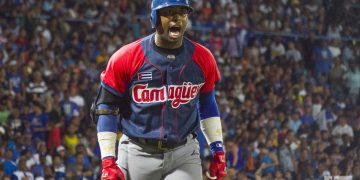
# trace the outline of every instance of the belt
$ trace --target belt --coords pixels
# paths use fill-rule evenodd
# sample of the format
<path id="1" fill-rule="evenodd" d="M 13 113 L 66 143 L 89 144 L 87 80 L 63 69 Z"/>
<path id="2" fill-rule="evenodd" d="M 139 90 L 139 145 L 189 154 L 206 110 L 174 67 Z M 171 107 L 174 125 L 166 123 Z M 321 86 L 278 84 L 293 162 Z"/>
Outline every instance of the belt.
<path id="1" fill-rule="evenodd" d="M 154 139 L 150 139 L 134 137 L 129 137 L 129 139 L 140 145 L 143 145 L 151 147 L 159 150 L 164 151 L 170 150 L 180 146 L 186 144 L 187 140 L 187 139 L 184 140 L 180 142 L 168 142 L 164 140 Z"/>

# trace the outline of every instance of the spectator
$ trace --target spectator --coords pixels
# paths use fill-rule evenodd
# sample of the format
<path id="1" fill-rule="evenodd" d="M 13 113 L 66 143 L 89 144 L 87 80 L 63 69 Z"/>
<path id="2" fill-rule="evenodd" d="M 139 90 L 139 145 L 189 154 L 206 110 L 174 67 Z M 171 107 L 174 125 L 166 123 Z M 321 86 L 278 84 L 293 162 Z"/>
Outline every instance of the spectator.
<path id="1" fill-rule="evenodd" d="M 227 167 L 234 168 L 236 172 L 237 171 L 244 169 L 245 163 L 244 154 L 244 150 L 239 143 L 238 143 L 233 139 L 229 139 L 227 142 L 227 155 L 227 159 L 229 163 Z"/>
<path id="2" fill-rule="evenodd" d="M 335 40 L 331 40 L 329 44 L 329 49 L 332 55 L 332 58 L 339 58 L 341 56 L 342 52 L 340 45 L 340 42 L 339 41 L 334 39 Z"/>
<path id="3" fill-rule="evenodd" d="M 339 166 L 333 165 L 330 167 L 330 170 L 331 176 L 341 176 L 341 173 L 338 167 Z"/>
<path id="4" fill-rule="evenodd" d="M 39 163 L 34 165 L 34 166 L 31 167 L 31 171 L 36 179 L 41 179 L 45 177 L 45 170 L 47 166 L 45 164 L 46 158 L 45 156 L 41 156 L 39 160 Z"/>
<path id="5" fill-rule="evenodd" d="M 5 175 L 6 177 L 4 170 L 3 164 L 1 162 L 0 165 L 0 177 L 1 179 L 5 179 Z"/>
<path id="6" fill-rule="evenodd" d="M 50 152 L 52 152 L 54 151 L 56 147 L 60 146 L 62 142 L 62 129 L 64 125 L 64 123 L 61 117 L 60 118 L 60 114 L 58 111 L 54 106 L 56 104 L 54 99 L 50 97 L 46 99 L 46 107 L 45 111 L 47 114 L 49 118 L 48 124 L 49 132 L 47 142 L 47 146 Z"/>
<path id="7" fill-rule="evenodd" d="M 18 165 L 18 169 L 13 173 L 13 177 L 17 179 L 26 179 L 33 180 L 34 178 L 34 174 L 27 168 L 26 163 L 26 159 L 24 157 L 20 157 L 19 161 L 17 167 Z"/>
<path id="8" fill-rule="evenodd" d="M 260 167 L 262 167 L 261 173 L 262 171 L 262 176 L 269 176 L 273 177 L 274 174 L 275 176 L 275 166 L 277 166 L 277 160 L 275 154 L 271 153 L 267 148 L 261 147 L 260 148 L 260 161 L 261 165 L 265 165 Z"/>
<path id="9" fill-rule="evenodd" d="M 342 135 L 347 134 L 352 140 L 354 136 L 353 128 L 350 126 L 349 125 L 346 120 L 345 117 L 341 116 L 340 116 L 338 120 L 338 123 L 334 128 L 331 133 L 336 139 L 336 141 L 339 146 L 343 144 L 342 137 Z"/>
<path id="10" fill-rule="evenodd" d="M 6 125 L 8 121 L 8 117 L 10 116 L 10 110 L 8 105 L 6 103 L 9 101 L 3 100 L 1 101 L 0 102 L 0 125 L 2 125 L 2 126 Z"/>
<path id="11" fill-rule="evenodd" d="M 67 151 L 65 147 L 61 145 L 57 147 L 56 150 L 56 155 L 60 156 L 61 159 L 65 160 L 67 156 Z"/>
<path id="12" fill-rule="evenodd" d="M 84 98 L 79 92 L 79 87 L 76 86 L 76 85 L 72 85 L 68 88 L 70 89 L 69 96 L 69 100 L 77 105 L 79 113 L 79 116 L 75 119 L 79 120 L 82 120 L 84 118 L 85 114 L 85 102 Z"/>
<path id="13" fill-rule="evenodd" d="M 4 158 L 4 160 L 2 164 L 3 166 L 5 175 L 11 175 L 16 171 L 17 167 L 17 166 L 13 160 L 12 159 L 13 154 L 11 150 L 7 150 L 5 153 Z"/>
<path id="14" fill-rule="evenodd" d="M 90 161 L 91 159 L 90 158 L 87 154 L 87 152 L 85 146 L 82 144 L 77 144 L 76 146 L 76 150 L 74 155 L 71 155 L 67 158 L 66 163 L 68 165 L 74 164 L 76 161 L 76 157 L 77 159 L 76 154 L 77 154 L 81 153 L 83 158 L 83 166 L 88 169 L 90 169 L 90 164 L 91 166 Z"/>
<path id="15" fill-rule="evenodd" d="M 9 62 L 10 68 L 9 66 L 9 71 L 7 71 L 6 77 L 10 83 L 10 85 L 12 88 L 11 92 L 16 94 L 18 93 L 22 95 L 24 94 L 24 85 L 25 87 L 24 80 L 25 80 L 22 75 L 20 71 L 19 71 L 20 69 L 17 61 L 15 60 L 11 60 L 10 64 Z"/>
<path id="16" fill-rule="evenodd" d="M 92 171 L 84 166 L 83 161 L 84 157 L 82 153 L 76 153 L 75 158 L 76 156 L 76 159 L 75 164 L 70 164 L 68 167 L 67 171 L 66 178 L 82 178 L 80 179 L 86 178 L 90 178 L 92 175 Z"/>
<path id="17" fill-rule="evenodd" d="M 342 92 L 343 78 L 346 71 L 345 70 L 343 65 L 342 67 L 341 60 L 338 58 L 334 58 L 333 66 L 331 68 L 329 74 L 329 82 L 332 87 L 333 93 L 335 96 L 342 97 L 341 95 Z"/>
<path id="18" fill-rule="evenodd" d="M 280 31 L 282 26 L 282 23 L 276 12 L 269 12 L 269 15 L 267 17 L 263 22 L 263 26 L 265 29 L 265 31 Z"/>
<path id="19" fill-rule="evenodd" d="M 34 103 L 32 108 L 32 112 L 28 114 L 28 121 L 30 122 L 30 126 L 33 140 L 40 141 L 45 141 L 47 137 L 46 137 L 48 130 L 48 124 L 47 126 L 48 121 L 48 117 L 46 113 L 44 112 L 44 108 L 40 103 L 36 102 L 37 103 Z"/>
<path id="20" fill-rule="evenodd" d="M 226 38 L 224 40 L 223 53 L 225 53 L 229 55 L 229 57 L 233 58 L 237 58 L 236 59 L 241 57 L 244 44 L 245 44 L 244 40 L 241 36 L 236 33 L 236 29 L 234 28 L 230 28 L 230 31 Z"/>
<path id="21" fill-rule="evenodd" d="M 317 168 L 315 172 L 315 178 L 320 178 L 320 179 L 326 176 L 330 176 L 330 172 L 327 166 L 325 161 L 323 160 L 322 159 L 319 163 Z"/>
<path id="22" fill-rule="evenodd" d="M 64 144 L 67 149 L 67 151 L 69 154 L 70 155 L 74 155 L 76 152 L 76 146 L 78 145 L 79 141 L 79 136 L 77 135 L 78 127 L 74 124 L 70 124 L 67 128 L 67 130 L 64 136 Z"/>
<path id="23" fill-rule="evenodd" d="M 65 91 L 64 94 L 64 98 L 61 102 L 60 100 L 61 115 L 65 118 L 64 119 L 65 126 L 68 126 L 72 122 L 74 118 L 78 118 L 80 115 L 80 110 L 78 105 L 74 102 L 70 100 L 70 96 L 69 92 Z"/>
<path id="24" fill-rule="evenodd" d="M 302 124 L 302 122 L 300 118 L 300 113 L 298 112 L 294 112 L 288 122 L 289 129 L 296 134 L 297 133 L 299 129 Z"/>
<path id="25" fill-rule="evenodd" d="M 64 179 L 66 176 L 66 172 L 65 170 L 66 168 L 63 161 L 59 155 L 54 155 L 53 160 L 54 174 L 55 172 L 55 179 Z"/>
<path id="26" fill-rule="evenodd" d="M 294 166 L 295 159 L 294 155 L 293 155 L 291 150 L 289 146 L 289 140 L 285 138 L 286 139 L 281 139 L 279 145 L 280 143 L 280 148 L 278 154 L 279 154 L 279 158 L 280 166 L 282 170 L 282 172 L 291 172 L 292 174 L 295 173 L 295 164 Z"/>
<path id="27" fill-rule="evenodd" d="M 52 165 L 52 157 L 49 153 L 47 148 L 45 142 L 39 142 L 37 145 L 37 153 L 34 154 L 34 156 L 36 164 L 41 164 L 40 160 L 44 157 L 43 161 L 44 165 L 48 166 Z"/>
<path id="28" fill-rule="evenodd" d="M 324 77 L 327 77 L 328 74 L 330 69 L 331 61 L 333 55 L 332 55 L 330 50 L 329 49 L 327 42 L 323 41 L 321 41 L 319 46 L 314 49 L 314 71 L 318 81 L 320 82 L 324 82 Z"/>
<path id="29" fill-rule="evenodd" d="M 339 164 L 344 158 L 344 157 L 341 152 L 340 150 L 340 146 L 336 146 L 334 147 L 333 148 L 333 149 L 330 155 L 330 159 L 332 163 L 332 164 L 336 165 L 340 165 Z"/>
<path id="30" fill-rule="evenodd" d="M 349 96 L 352 101 L 352 103 L 356 103 L 357 98 L 358 99 L 360 88 L 360 69 L 358 65 L 353 61 L 351 61 L 349 65 L 349 69 L 344 75 L 344 79 L 346 88 L 348 89 Z"/>
<path id="31" fill-rule="evenodd" d="M 36 159 L 30 149 L 24 149 L 21 154 L 24 158 L 26 161 L 26 167 L 29 169 L 33 168 L 31 167 L 37 164 L 38 163 Z"/>
<path id="32" fill-rule="evenodd" d="M 354 49 L 353 42 L 349 41 L 345 43 L 343 49 L 342 57 L 341 58 L 343 61 L 344 66 L 348 69 L 349 67 L 349 61 L 353 60 L 354 58 Z"/>
<path id="33" fill-rule="evenodd" d="M 15 109 L 12 109 L 11 113 L 8 117 L 9 123 L 9 128 L 13 131 L 17 132 L 21 132 L 22 128 L 23 128 L 22 126 L 23 122 L 22 121 L 22 117 L 20 117 L 20 112 L 18 108 L 13 108 Z"/>
<path id="34" fill-rule="evenodd" d="M 288 44 L 288 48 L 285 53 L 285 58 L 290 61 L 298 62 L 302 60 L 302 56 L 299 50 L 295 47 L 295 43 L 293 42 L 289 42 Z"/>
<path id="35" fill-rule="evenodd" d="M 44 96 L 47 90 L 47 87 L 45 82 L 43 79 L 41 72 L 37 71 L 32 74 L 32 82 L 31 80 L 26 88 L 26 92 L 27 92 L 29 97 L 28 99 L 33 102 L 39 102 L 41 97 L 45 98 L 44 97 L 46 96 Z"/>
<path id="36" fill-rule="evenodd" d="M 281 38 L 277 37 L 276 37 L 273 42 L 272 42 L 270 46 L 271 50 L 271 59 L 273 60 L 277 60 L 282 59 L 286 52 L 285 51 L 285 47 L 283 43 L 281 42 Z"/>
<path id="37" fill-rule="evenodd" d="M 305 110 L 305 111 L 301 118 L 302 124 L 307 127 L 311 127 L 315 122 L 315 120 L 312 114 L 312 109 L 310 107 L 306 107 Z"/>
<path id="38" fill-rule="evenodd" d="M 94 135 L 90 129 L 88 129 L 84 136 L 80 139 L 80 144 L 83 144 L 85 149 L 86 149 L 86 154 L 92 159 L 98 159 L 100 154 L 100 148 L 97 142 L 97 138 L 96 135 Z"/>
<path id="39" fill-rule="evenodd" d="M 337 120 L 337 116 L 333 110 L 333 109 L 337 107 L 331 107 L 333 106 L 329 100 L 327 103 L 326 101 L 318 114 L 316 118 L 316 121 L 318 126 L 321 131 L 327 131 L 333 126 L 333 122 L 334 122 Z"/>
<path id="40" fill-rule="evenodd" d="M 2 99 L 7 97 L 5 96 L 10 96 L 12 92 L 12 88 L 9 81 L 6 78 L 6 70 L 0 66 L 0 92 L 2 92 L 0 96 L 1 98 Z"/>

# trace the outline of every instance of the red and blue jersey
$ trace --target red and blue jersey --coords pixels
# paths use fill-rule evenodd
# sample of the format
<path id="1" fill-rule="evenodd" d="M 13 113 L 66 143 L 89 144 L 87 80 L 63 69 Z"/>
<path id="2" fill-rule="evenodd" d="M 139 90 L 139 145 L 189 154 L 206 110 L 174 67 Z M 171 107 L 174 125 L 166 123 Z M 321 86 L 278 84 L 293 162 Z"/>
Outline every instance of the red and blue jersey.
<path id="1" fill-rule="evenodd" d="M 221 78 L 214 58 L 209 50 L 201 45 L 186 38 L 183 41 L 183 49 L 176 55 L 165 55 L 155 50 L 153 38 L 156 38 L 153 34 L 127 45 L 118 50 L 110 59 L 106 68 L 101 75 L 102 86 L 109 91 L 121 98 L 130 97 L 129 101 L 131 110 L 130 115 L 125 117 L 121 120 L 122 132 L 130 137 L 161 139 L 166 139 L 170 141 L 180 141 L 186 138 L 187 135 L 195 131 L 199 124 L 199 114 L 198 105 L 200 94 L 205 93 L 210 93 L 214 88 L 215 82 Z"/>

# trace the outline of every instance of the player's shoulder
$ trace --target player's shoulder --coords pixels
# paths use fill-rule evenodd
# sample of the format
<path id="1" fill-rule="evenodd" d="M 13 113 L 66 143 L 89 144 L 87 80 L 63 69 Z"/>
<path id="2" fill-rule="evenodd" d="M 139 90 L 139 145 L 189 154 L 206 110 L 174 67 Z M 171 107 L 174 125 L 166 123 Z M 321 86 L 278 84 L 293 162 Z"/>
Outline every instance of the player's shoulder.
<path id="1" fill-rule="evenodd" d="M 110 59 L 110 60 L 114 61 L 123 60 L 121 61 L 128 59 L 136 59 L 136 56 L 140 56 L 144 53 L 142 53 L 142 48 L 141 44 L 143 40 L 143 38 L 142 38 L 125 45 L 124 45 L 119 49 L 113 53 Z"/>
<path id="2" fill-rule="evenodd" d="M 193 54 L 193 59 L 197 61 L 205 61 L 205 62 L 209 61 L 213 61 L 215 60 L 212 53 L 211 52 L 208 48 L 197 42 L 193 40 L 186 38 L 194 47 Z"/>
<path id="3" fill-rule="evenodd" d="M 198 42 L 195 41 L 187 38 L 187 40 L 191 42 L 194 46 L 194 53 L 200 55 L 211 55 L 212 57 L 212 54 L 210 50 L 209 49 Z"/>
<path id="4" fill-rule="evenodd" d="M 123 46 L 116 51 L 113 55 L 117 56 L 121 55 L 125 55 L 133 52 L 140 49 L 138 48 L 141 48 L 141 45 L 142 39 L 139 39 L 135 41 L 128 44 L 123 45 Z"/>

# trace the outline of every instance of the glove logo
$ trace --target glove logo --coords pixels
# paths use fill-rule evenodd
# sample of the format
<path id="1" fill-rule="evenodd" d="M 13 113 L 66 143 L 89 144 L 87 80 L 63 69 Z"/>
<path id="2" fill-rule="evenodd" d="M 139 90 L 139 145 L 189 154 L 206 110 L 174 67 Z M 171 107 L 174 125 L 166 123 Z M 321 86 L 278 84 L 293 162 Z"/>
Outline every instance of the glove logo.
<path id="1" fill-rule="evenodd" d="M 196 97 L 204 83 L 198 84 L 193 85 L 191 82 L 183 82 L 183 84 L 181 85 L 172 85 L 164 86 L 156 88 L 148 88 L 148 84 L 137 84 L 132 87 L 132 99 L 137 103 L 150 103 L 170 101 L 172 102 L 171 104 L 172 108 L 177 108 L 182 104 L 186 104 L 188 103 Z"/>

